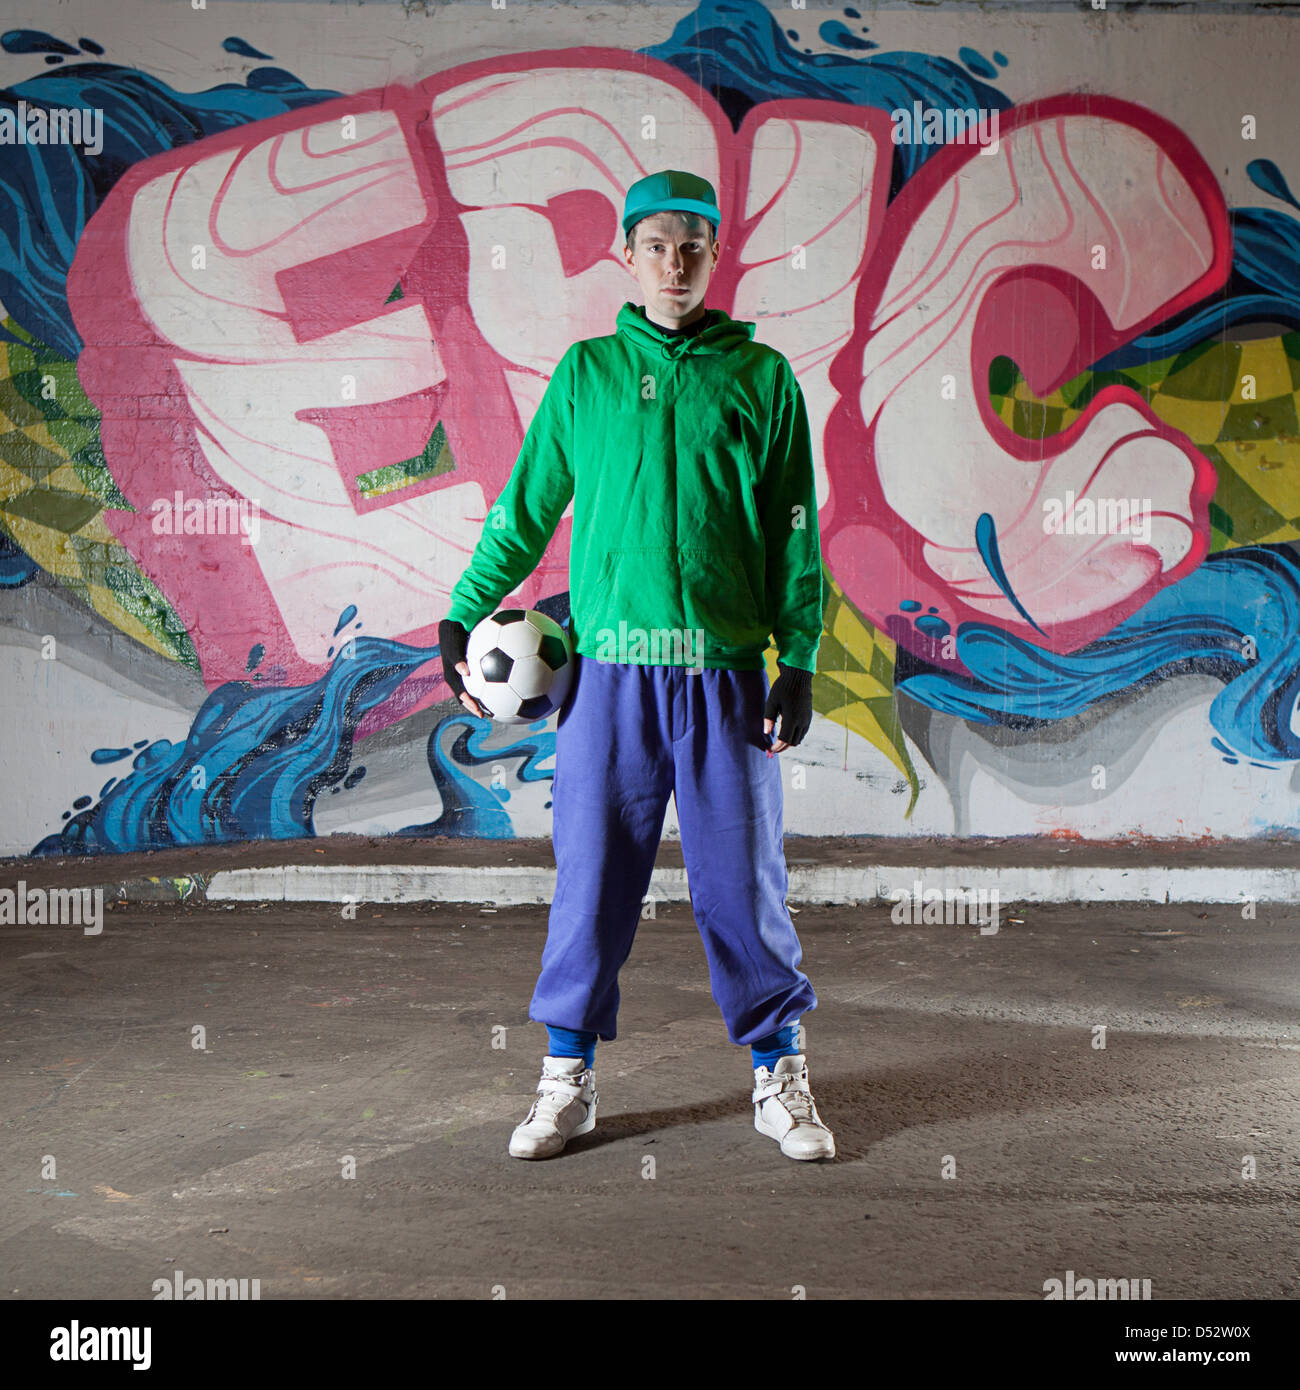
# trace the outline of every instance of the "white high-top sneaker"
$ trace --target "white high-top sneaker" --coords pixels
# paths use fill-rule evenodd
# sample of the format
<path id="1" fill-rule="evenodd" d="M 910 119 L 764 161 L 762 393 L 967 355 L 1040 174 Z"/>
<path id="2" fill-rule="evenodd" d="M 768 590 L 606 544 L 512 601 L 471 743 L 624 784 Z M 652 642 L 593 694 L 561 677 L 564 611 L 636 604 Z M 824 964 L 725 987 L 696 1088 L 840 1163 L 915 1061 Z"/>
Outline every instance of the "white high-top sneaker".
<path id="1" fill-rule="evenodd" d="M 598 1097 L 595 1087 L 593 1069 L 587 1067 L 583 1058 L 559 1058 L 547 1055 L 543 1059 L 543 1070 L 537 1089 L 538 1094 L 525 1119 L 513 1131 L 509 1146 L 510 1156 L 528 1159 L 545 1158 L 558 1154 L 572 1137 L 590 1132 L 595 1126 Z"/>
<path id="2" fill-rule="evenodd" d="M 760 1067 L 755 1069 L 755 1086 L 751 1095 L 755 1106 L 755 1129 L 777 1140 L 784 1155 L 798 1160 L 829 1159 L 836 1155 L 833 1135 L 820 1119 L 810 1089 L 805 1054 L 778 1057 L 775 1068 Z"/>

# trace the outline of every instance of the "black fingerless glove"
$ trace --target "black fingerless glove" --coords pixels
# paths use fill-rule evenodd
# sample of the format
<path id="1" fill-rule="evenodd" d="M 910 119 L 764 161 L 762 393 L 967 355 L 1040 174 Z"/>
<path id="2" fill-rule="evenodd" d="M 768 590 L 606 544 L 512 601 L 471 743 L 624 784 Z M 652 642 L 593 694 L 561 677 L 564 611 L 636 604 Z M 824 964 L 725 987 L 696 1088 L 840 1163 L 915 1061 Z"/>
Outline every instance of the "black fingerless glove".
<path id="1" fill-rule="evenodd" d="M 449 688 L 458 700 L 465 689 L 463 677 L 455 668 L 457 663 L 465 660 L 469 636 L 467 629 L 458 621 L 447 619 L 439 623 L 439 646 L 444 678 Z"/>
<path id="2" fill-rule="evenodd" d="M 807 734 L 812 722 L 812 673 L 799 668 L 788 667 L 778 661 L 779 677 L 770 689 L 764 712 L 764 718 L 774 720 L 780 715 L 780 724 L 773 729 L 773 738 L 796 747 Z"/>

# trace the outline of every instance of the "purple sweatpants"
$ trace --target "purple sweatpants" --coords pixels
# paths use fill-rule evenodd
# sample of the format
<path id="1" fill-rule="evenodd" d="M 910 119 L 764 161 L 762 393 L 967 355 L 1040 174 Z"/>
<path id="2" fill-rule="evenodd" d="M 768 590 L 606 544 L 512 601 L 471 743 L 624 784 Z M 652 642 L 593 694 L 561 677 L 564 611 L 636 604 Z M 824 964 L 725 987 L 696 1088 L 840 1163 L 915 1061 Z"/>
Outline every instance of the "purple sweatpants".
<path id="1" fill-rule="evenodd" d="M 808 978 L 798 969 L 802 950 L 785 902 L 788 876 L 783 850 L 783 795 L 779 757 L 768 758 L 763 713 L 769 686 L 766 672 L 605 663 L 578 654 L 571 692 L 558 720 L 552 800 L 557 880 L 538 982 L 530 1004 L 530 1019 L 554 1026 L 595 1032 L 606 1041 L 617 1037 L 618 973 L 630 953 L 649 885 L 670 793 L 674 793 L 692 905 L 707 957 L 713 994 L 733 1043 L 746 1046 L 799 1019 L 818 1003 Z"/>

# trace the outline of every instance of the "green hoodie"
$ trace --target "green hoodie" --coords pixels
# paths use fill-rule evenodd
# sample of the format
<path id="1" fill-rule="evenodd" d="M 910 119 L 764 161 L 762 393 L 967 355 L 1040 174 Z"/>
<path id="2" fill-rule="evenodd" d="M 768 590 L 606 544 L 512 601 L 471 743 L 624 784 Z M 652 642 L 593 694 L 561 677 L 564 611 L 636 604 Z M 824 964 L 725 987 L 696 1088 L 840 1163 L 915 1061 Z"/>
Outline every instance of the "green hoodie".
<path id="1" fill-rule="evenodd" d="M 644 307 L 625 303 L 617 314 L 617 333 L 576 342 L 565 351 L 542 398 L 508 482 L 490 511 L 469 565 L 452 590 L 448 616 L 471 630 L 534 570 L 572 498 L 573 520 L 570 548 L 570 635 L 578 653 L 605 662 L 759 670 L 771 636 L 785 665 L 814 672 L 822 628 L 823 594 L 814 469 L 804 396 L 783 354 L 752 339 L 756 326 L 712 309 L 702 330 L 692 335 L 666 334 L 645 317 Z"/>

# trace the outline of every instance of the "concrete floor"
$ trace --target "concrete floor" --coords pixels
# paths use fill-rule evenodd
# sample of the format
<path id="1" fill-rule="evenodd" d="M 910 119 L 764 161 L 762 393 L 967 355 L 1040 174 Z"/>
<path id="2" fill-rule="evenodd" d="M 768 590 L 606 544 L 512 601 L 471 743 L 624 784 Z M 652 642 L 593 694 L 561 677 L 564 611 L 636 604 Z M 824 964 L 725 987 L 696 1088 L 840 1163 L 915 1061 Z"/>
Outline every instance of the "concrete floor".
<path id="1" fill-rule="evenodd" d="M 1152 1299 L 1289 1299 L 1299 1294 L 1300 910 L 1266 909 L 1252 922 L 1232 908 L 1028 908 L 987 937 L 970 927 L 892 925 L 888 908 L 804 908 L 796 917 L 820 1007 L 805 1017 L 812 1091 L 839 1147 L 832 1163 L 794 1163 L 753 1129 L 748 1051 L 730 1044 L 709 991 L 707 968 L 688 905 L 666 907 L 642 926 L 623 977 L 619 1038 L 597 1047 L 598 1127 L 552 1161 L 515 1161 L 505 1148 L 535 1089 L 546 1032 L 526 1017 L 544 938 L 545 908 L 482 911 L 477 906 L 361 907 L 350 922 L 334 906 L 119 905 L 95 938 L 75 928 L 6 927 L 0 935 L 4 1142 L 0 1149 L 0 1294 L 13 1299 L 152 1298 L 155 1279 L 258 1278 L 261 1298 L 709 1298 L 808 1299 L 1043 1299 L 1045 1280 L 1067 1277 L 1150 1279 Z"/>

